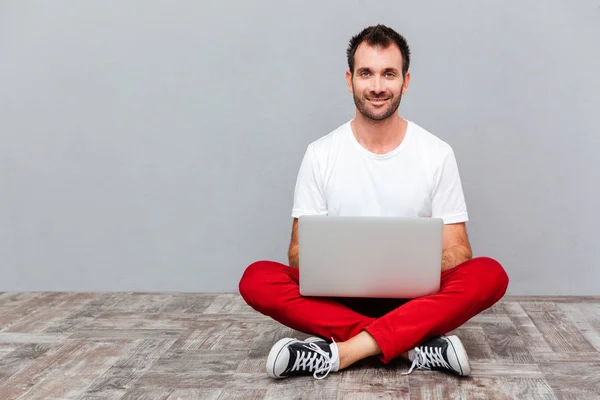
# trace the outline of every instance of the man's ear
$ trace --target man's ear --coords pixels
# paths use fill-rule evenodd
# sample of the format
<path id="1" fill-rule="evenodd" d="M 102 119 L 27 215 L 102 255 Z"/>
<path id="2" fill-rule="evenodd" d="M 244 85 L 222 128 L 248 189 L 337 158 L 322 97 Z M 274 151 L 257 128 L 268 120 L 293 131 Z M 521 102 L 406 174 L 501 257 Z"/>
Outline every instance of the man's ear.
<path id="1" fill-rule="evenodd" d="M 346 72 L 346 79 L 348 87 L 348 91 L 351 93 L 353 93 L 352 86 L 352 74 L 349 70 L 347 71 Z"/>
<path id="2" fill-rule="evenodd" d="M 402 94 L 405 94 L 408 88 L 410 81 L 410 72 L 407 72 L 404 78 L 404 80 L 402 88 Z"/>

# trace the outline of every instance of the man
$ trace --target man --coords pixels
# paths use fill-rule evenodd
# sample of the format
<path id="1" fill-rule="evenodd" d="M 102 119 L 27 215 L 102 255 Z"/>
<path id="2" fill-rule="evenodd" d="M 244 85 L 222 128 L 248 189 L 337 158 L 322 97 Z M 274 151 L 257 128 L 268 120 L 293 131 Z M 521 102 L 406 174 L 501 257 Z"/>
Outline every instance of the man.
<path id="1" fill-rule="evenodd" d="M 458 337 L 445 335 L 495 303 L 503 296 L 508 285 L 508 276 L 499 262 L 487 257 L 473 258 L 465 226 L 468 216 L 457 165 L 452 147 L 417 125 L 400 117 L 397 112 L 402 95 L 408 90 L 410 51 L 405 39 L 391 28 L 378 24 L 365 29 L 351 39 L 347 53 L 349 69 L 346 73 L 347 84 L 356 106 L 356 118 L 309 145 L 302 162 L 295 187 L 292 234 L 289 250 L 289 266 L 270 261 L 255 262 L 246 269 L 239 285 L 241 295 L 251 307 L 291 328 L 314 336 L 304 340 L 283 338 L 274 345 L 268 356 L 266 369 L 269 375 L 276 378 L 305 374 L 321 379 L 331 372 L 339 371 L 366 357 L 377 356 L 384 364 L 401 355 L 413 362 L 408 374 L 415 368 L 448 370 L 462 376 L 470 375 L 470 367 L 465 349 Z M 413 300 L 304 297 L 299 294 L 297 218 L 305 214 L 439 217 L 444 219 L 440 292 Z M 343 265 L 334 266 L 343 274 Z"/>

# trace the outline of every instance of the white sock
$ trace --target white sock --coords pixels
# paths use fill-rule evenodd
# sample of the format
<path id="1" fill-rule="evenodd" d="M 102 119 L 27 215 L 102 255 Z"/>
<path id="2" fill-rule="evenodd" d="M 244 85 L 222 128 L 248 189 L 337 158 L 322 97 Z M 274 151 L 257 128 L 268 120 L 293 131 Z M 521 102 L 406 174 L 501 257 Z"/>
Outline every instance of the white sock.
<path id="1" fill-rule="evenodd" d="M 331 358 L 334 361 L 332 367 L 331 371 L 334 372 L 338 371 L 340 366 L 340 362 L 337 344 L 334 341 L 329 345 L 332 353 Z"/>
<path id="2" fill-rule="evenodd" d="M 408 357 L 411 362 L 414 361 L 415 355 L 416 353 L 414 349 L 413 350 L 409 350 L 408 355 Z"/>

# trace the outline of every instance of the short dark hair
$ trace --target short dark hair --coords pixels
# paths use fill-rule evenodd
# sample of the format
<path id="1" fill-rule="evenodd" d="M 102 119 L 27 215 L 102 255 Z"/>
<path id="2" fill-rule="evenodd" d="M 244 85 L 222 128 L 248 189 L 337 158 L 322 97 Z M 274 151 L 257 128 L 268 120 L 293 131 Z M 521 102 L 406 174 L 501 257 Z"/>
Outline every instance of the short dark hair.
<path id="1" fill-rule="evenodd" d="M 410 50 L 406 40 L 404 37 L 391 28 L 384 25 L 379 24 L 377 25 L 368 27 L 364 29 L 358 34 L 354 36 L 350 39 L 347 51 L 347 57 L 349 69 L 352 74 L 354 73 L 354 58 L 356 50 L 361 43 L 365 41 L 372 46 L 379 46 L 386 48 L 393 43 L 397 45 L 401 52 L 403 61 L 402 74 L 404 77 L 408 71 L 410 63 Z"/>

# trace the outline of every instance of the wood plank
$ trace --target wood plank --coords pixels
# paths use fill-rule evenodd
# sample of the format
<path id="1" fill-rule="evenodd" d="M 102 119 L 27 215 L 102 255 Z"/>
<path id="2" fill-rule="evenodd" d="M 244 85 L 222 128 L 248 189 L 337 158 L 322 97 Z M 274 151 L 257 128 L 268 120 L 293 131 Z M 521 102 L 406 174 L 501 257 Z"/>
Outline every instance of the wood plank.
<path id="1" fill-rule="evenodd" d="M 535 360 L 529 352 L 525 344 L 512 324 L 502 323 L 483 323 L 482 328 L 489 343 L 490 348 L 494 354 L 497 362 L 508 363 L 534 364 Z"/>
<path id="2" fill-rule="evenodd" d="M 94 298 L 90 301 L 82 308 L 62 319 L 54 322 L 43 331 L 46 332 L 61 332 L 59 333 L 73 332 L 80 327 L 92 321 L 99 315 L 123 299 L 123 293 L 96 293 Z"/>
<path id="3" fill-rule="evenodd" d="M 18 346 L 17 344 L 9 343 L 4 343 L 0 342 L 0 359 L 6 355 L 9 354 L 15 350 Z"/>
<path id="4" fill-rule="evenodd" d="M 129 353 L 125 354 L 111 367 L 105 372 L 94 380 L 89 387 L 85 390 L 84 397 L 92 398 L 92 397 L 112 399 L 119 399 L 124 396 L 133 383 L 149 369 L 173 343 L 175 339 L 163 340 L 156 340 L 144 339 L 138 341 Z"/>
<path id="5" fill-rule="evenodd" d="M 191 330 L 183 329 L 175 330 L 151 329 L 82 329 L 74 332 L 68 337 L 71 339 L 104 340 L 119 339 L 128 339 L 132 340 L 145 339 L 177 339 Z"/>
<path id="6" fill-rule="evenodd" d="M 596 363 L 600 362 L 600 352 L 557 352 L 551 351 L 549 352 L 531 352 L 532 355 L 538 363 L 571 363 L 573 362 Z"/>
<path id="7" fill-rule="evenodd" d="M 207 400 L 217 400 L 223 391 L 222 389 L 185 389 L 181 390 L 179 389 L 173 391 L 171 395 L 166 400 L 194 400 L 198 399 Z"/>
<path id="8" fill-rule="evenodd" d="M 408 361 L 400 360 L 395 360 L 389 364 L 385 365 L 374 357 L 363 360 L 336 374 L 336 379 L 339 375 L 339 383 L 338 388 L 345 391 L 392 390 L 409 393 L 409 381 L 406 376 L 400 375 L 410 367 Z"/>
<path id="9" fill-rule="evenodd" d="M 69 336 L 68 334 L 58 334 L 19 332 L 0 332 L 0 343 L 19 344 L 25 344 L 29 343 L 34 344 L 59 344 L 65 341 Z"/>
<path id="10" fill-rule="evenodd" d="M 593 346 L 596 351 L 600 352 L 600 303 L 564 303 L 558 305 L 559 310 L 563 313 L 588 341 Z"/>
<path id="11" fill-rule="evenodd" d="M 557 396 L 553 389 L 549 384 L 546 379 L 540 378 L 503 378 L 497 382 L 509 399 L 530 400 L 556 400 Z"/>
<path id="12" fill-rule="evenodd" d="M 574 396 L 578 399 L 600 399 L 600 363 L 575 363 L 577 362 L 563 363 L 540 363 L 540 368 L 544 373 L 549 384 L 560 397 Z"/>
<path id="13" fill-rule="evenodd" d="M 27 297 L 21 302 L 17 301 L 14 305 L 6 306 L 6 308 L 0 310 L 0 331 L 5 331 L 10 329 L 12 325 L 34 312 L 54 301 L 58 300 L 66 295 L 65 293 L 55 292 L 45 292 L 36 294 L 35 296 Z"/>
<path id="14" fill-rule="evenodd" d="M 537 312 L 533 311 L 528 313 L 533 322 L 542 334 L 554 352 L 588 352 L 596 350 L 577 328 L 571 322 L 561 311 L 551 311 Z"/>
<path id="15" fill-rule="evenodd" d="M 194 400 L 198 399 L 207 400 L 217 400 L 223 391 L 223 389 L 178 389 L 173 391 L 167 400 Z"/>
<path id="16" fill-rule="evenodd" d="M 246 304 L 242 297 L 238 294 L 232 293 L 223 293 L 215 296 L 213 302 L 208 306 L 204 312 L 204 314 L 219 314 L 238 313 L 253 314 L 257 313 L 256 311 Z"/>
<path id="17" fill-rule="evenodd" d="M 106 312 L 126 312 L 138 314 L 139 313 L 147 313 L 149 314 L 160 313 L 172 299 L 177 296 L 173 293 L 160 292 L 150 293 L 132 292 L 134 293 L 125 293 L 128 295 L 123 295 L 118 302 L 114 302 L 109 305 L 105 305 L 103 309 Z"/>
<path id="18" fill-rule="evenodd" d="M 242 389 L 223 389 L 217 400 L 263 400 L 267 393 L 267 389 L 252 389 L 248 390 Z"/>
<path id="19" fill-rule="evenodd" d="M 502 316 L 506 315 L 506 312 L 504 308 L 505 301 L 501 301 L 492 305 L 492 306 L 478 314 L 478 316 L 498 315 Z"/>
<path id="20" fill-rule="evenodd" d="M 271 385 L 286 386 L 290 386 L 298 387 L 301 382 L 308 383 L 308 380 L 304 380 L 303 377 L 296 377 L 288 379 L 275 380 L 267 375 L 265 370 L 263 368 L 263 371 L 258 373 L 241 373 L 235 372 L 228 376 L 225 383 L 222 387 L 230 389 L 262 389 L 267 388 Z"/>
<path id="21" fill-rule="evenodd" d="M 210 345 L 209 349 L 220 349 L 225 350 L 229 349 L 236 350 L 244 350 L 249 351 L 249 346 L 254 342 L 263 326 L 263 324 L 255 322 L 233 322 L 220 332 L 214 339 Z"/>
<path id="22" fill-rule="evenodd" d="M 292 393 L 295 391 L 299 393 L 316 393 L 325 389 L 337 391 L 339 382 L 341 378 L 340 373 L 331 373 L 324 379 L 320 380 L 314 379 L 312 375 L 295 376 L 283 379 L 274 379 L 270 377 L 264 371 L 260 373 L 235 373 L 227 378 L 224 388 L 229 389 L 252 389 L 277 388 L 287 393 Z"/>
<path id="23" fill-rule="evenodd" d="M 555 312 L 558 310 L 555 302 L 551 301 L 541 301 L 523 301 L 519 303 L 523 309 L 526 313 L 535 312 Z"/>
<path id="24" fill-rule="evenodd" d="M 89 392 L 85 392 L 76 399 L 79 400 L 119 400 L 123 398 L 126 393 L 121 389 L 114 388 L 116 389 L 107 389 L 97 393 L 95 392 L 91 393 Z M 166 398 L 166 396 L 162 398 Z"/>
<path id="25" fill-rule="evenodd" d="M 200 293 L 176 293 L 173 297 L 166 301 L 165 306 L 160 310 L 165 313 L 174 313 L 195 314 L 193 315 L 204 313 L 207 308 L 214 302 L 214 295 L 208 295 Z"/>
<path id="26" fill-rule="evenodd" d="M 505 314 L 479 314 L 472 318 L 461 326 L 469 327 L 473 327 L 480 326 L 484 324 L 511 324 L 510 318 Z"/>
<path id="27" fill-rule="evenodd" d="M 175 391 L 171 389 L 153 388 L 151 389 L 136 388 L 127 391 L 125 395 L 118 400 L 177 400 L 177 397 L 174 398 L 170 397 Z M 195 399 L 202 399 L 202 397 L 198 397 Z M 96 399 L 90 399 L 91 400 L 96 400 Z M 101 399 L 97 399 L 98 400 L 103 400 Z"/>
<path id="28" fill-rule="evenodd" d="M 327 387 L 328 383 L 324 381 L 317 381 L 321 384 L 310 384 L 308 388 L 304 389 L 300 387 L 296 388 L 280 386 L 281 385 L 270 385 L 264 398 L 266 400 L 297 399 L 302 399 L 337 400 L 337 389 L 331 387 Z M 311 379 L 315 381 L 313 378 L 308 378 Z"/>
<path id="29" fill-rule="evenodd" d="M 169 350 L 169 352 L 177 352 L 189 350 L 211 349 L 216 341 L 233 322 L 202 322 L 195 322 L 194 325 L 195 329 L 190 329 L 181 333 L 173 345 Z"/>
<path id="30" fill-rule="evenodd" d="M 497 362 L 493 363 L 487 362 L 470 362 L 472 370 L 471 376 L 476 377 L 486 377 L 521 378 L 543 378 L 544 374 L 536 363 L 531 364 L 504 362 Z"/>
<path id="31" fill-rule="evenodd" d="M 28 400 L 33 400 L 53 398 L 70 399 L 77 398 L 80 392 L 91 384 L 94 378 L 109 368 L 121 355 L 129 350 L 132 343 L 127 341 L 101 342 L 86 342 L 78 340 L 67 340 L 64 344 L 27 365 L 7 380 L 5 387 L 0 393 L 0 400 L 10 399 L 22 396 Z"/>
<path id="32" fill-rule="evenodd" d="M 30 299 L 41 295 L 44 292 L 3 292 L 0 296 L 0 307 L 4 307 L 11 308 L 21 304 L 26 301 Z"/>
<path id="33" fill-rule="evenodd" d="M 28 313 L 18 320 L 15 321 L 9 326 L 2 330 L 8 332 L 42 332 L 57 322 L 60 321 L 82 308 L 96 296 L 90 293 L 75 292 L 73 293 L 64 293 L 54 298 L 43 303 L 30 313 Z"/>
<path id="34" fill-rule="evenodd" d="M 203 313 L 198 315 L 197 321 L 202 322 L 256 322 L 265 323 L 274 322 L 271 318 L 256 312 L 251 313 L 226 313 L 222 314 L 214 313 L 207 314 Z M 181 314 L 184 315 L 189 315 L 187 314 Z"/>
<path id="35" fill-rule="evenodd" d="M 157 360 L 145 374 L 137 380 L 134 387 L 147 388 L 175 388 L 184 389 L 223 388 L 232 376 L 237 366 L 246 355 L 248 351 L 232 350 L 184 350 L 186 351 L 166 352 L 164 356 Z"/>
<path id="36" fill-rule="evenodd" d="M 201 325 L 193 315 L 181 314 L 169 314 L 153 313 L 139 314 L 120 311 L 106 311 L 98 315 L 94 320 L 87 323 L 79 328 L 87 330 L 98 329 L 131 329 L 156 329 L 160 330 L 185 329 L 193 329 Z"/>
<path id="37" fill-rule="evenodd" d="M 406 392 L 401 391 L 389 390 L 381 390 L 359 391 L 339 390 L 336 399 L 339 400 L 370 400 L 374 399 L 385 400 L 410 400 L 410 394 Z"/>
<path id="38" fill-rule="evenodd" d="M 505 308 L 512 323 L 522 340 L 528 351 L 531 353 L 537 352 L 546 353 L 553 351 L 549 344 L 542 333 L 531 319 L 520 303 L 516 302 L 505 302 Z"/>
<path id="39" fill-rule="evenodd" d="M 137 380 L 132 389 L 139 389 L 152 390 L 159 389 L 163 390 L 175 388 L 182 389 L 222 389 L 223 387 L 233 374 L 232 372 L 216 372 L 212 373 L 190 372 L 182 370 L 173 372 L 163 372 L 150 370 Z"/>
<path id="40" fill-rule="evenodd" d="M 23 344 L 17 346 L 14 350 L 4 355 L 0 360 L 0 384 L 4 385 L 9 380 L 15 375 L 25 368 L 31 363 L 37 359 L 43 356 L 55 346 L 48 344 Z"/>
<path id="41" fill-rule="evenodd" d="M 493 377 L 459 378 L 452 375 L 436 371 L 418 371 L 410 376 L 410 388 L 409 399 L 433 399 L 437 400 L 456 399 L 463 399 L 467 400 L 478 399 L 513 400 L 504 391 L 500 383 L 500 379 Z"/>

